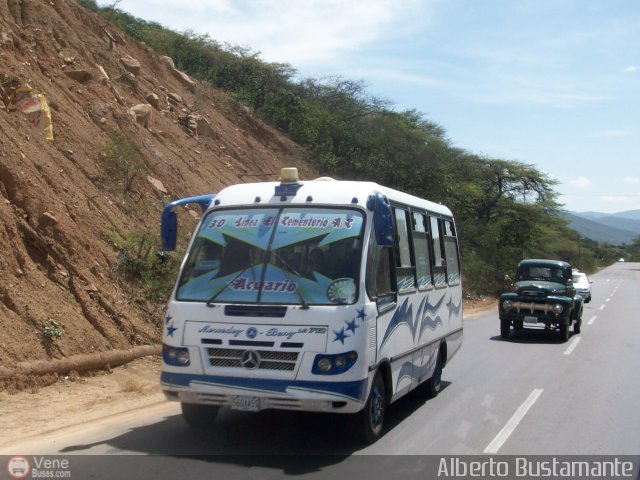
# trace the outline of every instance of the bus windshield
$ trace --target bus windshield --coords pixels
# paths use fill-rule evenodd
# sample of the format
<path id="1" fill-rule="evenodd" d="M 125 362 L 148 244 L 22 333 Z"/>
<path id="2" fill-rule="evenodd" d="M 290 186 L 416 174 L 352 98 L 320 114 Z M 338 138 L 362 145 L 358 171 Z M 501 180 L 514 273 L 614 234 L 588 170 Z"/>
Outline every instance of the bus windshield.
<path id="1" fill-rule="evenodd" d="M 251 303 L 319 305 L 352 304 L 357 301 L 364 220 L 362 212 L 352 209 L 305 207 L 287 207 L 283 208 L 230 209 L 211 211 L 202 221 L 178 283 L 176 300 L 218 303 Z"/>

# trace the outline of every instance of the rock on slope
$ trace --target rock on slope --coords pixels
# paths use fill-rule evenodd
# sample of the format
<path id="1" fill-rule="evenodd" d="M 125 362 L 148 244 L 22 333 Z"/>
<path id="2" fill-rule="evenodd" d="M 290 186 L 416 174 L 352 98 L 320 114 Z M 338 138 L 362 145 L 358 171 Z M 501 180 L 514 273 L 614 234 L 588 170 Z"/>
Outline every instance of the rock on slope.
<path id="1" fill-rule="evenodd" d="M 5 94 L 0 106 L 0 366 L 11 367 L 24 360 L 44 360 L 160 342 L 163 306 L 138 298 L 117 270 L 118 250 L 114 240 L 136 231 L 157 234 L 161 206 L 175 198 L 217 191 L 229 183 L 276 179 L 281 166 L 297 165 L 305 178 L 314 174 L 301 148 L 251 116 L 248 111 L 221 92 L 205 86 L 174 69 L 170 59 L 129 38 L 71 0 L 0 0 L 0 80 Z M 44 96 L 50 108 L 54 140 L 48 140 L 15 103 L 4 104 L 16 87 L 27 85 Z M 43 335 L 43 325 L 64 327 L 64 337 L 54 341 Z"/>

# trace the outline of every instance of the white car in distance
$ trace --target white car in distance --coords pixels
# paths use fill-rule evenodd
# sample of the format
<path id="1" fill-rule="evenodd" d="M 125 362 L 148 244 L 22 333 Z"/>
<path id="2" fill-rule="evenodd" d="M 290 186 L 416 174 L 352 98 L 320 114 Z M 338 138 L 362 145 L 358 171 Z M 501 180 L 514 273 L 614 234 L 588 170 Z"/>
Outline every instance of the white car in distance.
<path id="1" fill-rule="evenodd" d="M 592 282 L 585 273 L 581 272 L 575 272 L 575 270 L 572 274 L 573 281 L 573 285 L 576 290 L 576 293 L 582 296 L 585 303 L 589 303 L 591 300 L 591 284 Z"/>

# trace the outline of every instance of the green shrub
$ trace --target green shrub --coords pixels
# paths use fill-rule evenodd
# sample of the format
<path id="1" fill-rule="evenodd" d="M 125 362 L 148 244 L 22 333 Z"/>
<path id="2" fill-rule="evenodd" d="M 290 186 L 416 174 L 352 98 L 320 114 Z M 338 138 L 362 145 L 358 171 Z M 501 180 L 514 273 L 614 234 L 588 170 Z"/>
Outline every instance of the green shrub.
<path id="1" fill-rule="evenodd" d="M 121 132 L 115 131 L 110 134 L 110 142 L 103 148 L 102 155 L 106 165 L 106 173 L 110 182 L 116 186 L 125 194 L 130 194 L 134 184 L 137 179 L 146 169 L 145 165 L 139 160 L 139 150 L 135 143 Z"/>
<path id="2" fill-rule="evenodd" d="M 61 339 L 65 335 L 65 331 L 63 327 L 59 325 L 56 321 L 52 319 L 45 320 L 41 324 L 41 332 L 44 338 L 56 340 Z"/>
<path id="3" fill-rule="evenodd" d="M 177 274 L 179 263 L 170 253 L 160 250 L 156 234 L 152 234 L 148 232 L 127 234 L 124 238 L 114 240 L 119 249 L 116 263 L 113 270 L 119 272 L 129 281 L 139 285 L 145 298 L 155 301 L 166 301 L 173 287 Z"/>

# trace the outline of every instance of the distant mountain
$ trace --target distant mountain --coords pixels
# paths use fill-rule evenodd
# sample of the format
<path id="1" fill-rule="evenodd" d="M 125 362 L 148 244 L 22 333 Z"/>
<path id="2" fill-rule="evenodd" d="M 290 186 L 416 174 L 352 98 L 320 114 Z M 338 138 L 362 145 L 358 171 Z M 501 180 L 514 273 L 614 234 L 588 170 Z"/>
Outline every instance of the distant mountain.
<path id="1" fill-rule="evenodd" d="M 569 226 L 577 231 L 583 236 L 591 239 L 600 242 L 616 245 L 632 243 L 634 239 L 640 235 L 640 209 L 610 214 L 595 212 L 571 212 L 567 211 L 563 212 L 563 216 L 569 221 Z"/>
<path id="2" fill-rule="evenodd" d="M 617 217 L 623 218 L 627 219 L 638 220 L 640 221 L 640 209 L 636 210 L 625 211 L 613 214 L 612 216 Z"/>
<path id="3" fill-rule="evenodd" d="M 608 214 L 599 212 L 569 212 L 572 214 L 589 220 L 593 220 L 596 221 L 601 218 L 606 217 L 610 214 Z"/>

